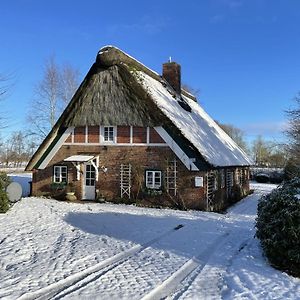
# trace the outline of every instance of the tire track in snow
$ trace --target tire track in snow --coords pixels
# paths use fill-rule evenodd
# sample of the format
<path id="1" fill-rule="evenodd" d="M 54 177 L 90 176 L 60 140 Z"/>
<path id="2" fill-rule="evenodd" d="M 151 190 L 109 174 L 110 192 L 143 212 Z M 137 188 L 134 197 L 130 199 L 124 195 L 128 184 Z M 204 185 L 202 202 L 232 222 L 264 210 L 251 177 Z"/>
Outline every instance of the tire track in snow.
<path id="1" fill-rule="evenodd" d="M 198 255 L 190 259 L 184 264 L 180 268 L 164 281 L 156 287 L 151 291 L 142 297 L 142 300 L 149 300 L 162 299 L 167 297 L 171 294 L 178 289 L 178 285 L 179 285 L 193 273 L 197 269 L 199 273 L 206 264 L 214 250 L 221 241 L 228 236 L 229 233 L 224 233 L 219 237 L 208 247 Z"/>
<path id="2" fill-rule="evenodd" d="M 246 246 L 249 241 L 251 235 L 252 229 L 248 230 L 246 230 L 246 237 L 244 236 L 245 232 L 244 230 L 231 230 L 219 237 L 215 242 L 202 252 L 188 261 L 168 278 L 155 288 L 148 294 L 144 295 L 143 300 L 151 300 L 167 298 L 168 299 L 178 299 L 182 297 L 188 299 L 192 298 L 201 299 L 221 299 L 221 290 L 224 284 L 223 281 L 224 274 L 231 264 L 234 257 L 240 250 Z M 238 207 L 233 207 L 224 217 L 225 219 L 229 219 L 238 215 L 243 215 L 250 210 L 251 211 L 254 204 L 256 209 L 257 202 L 256 204 L 244 200 Z M 237 235 L 244 237 L 240 239 L 236 239 Z M 200 287 L 193 290 L 193 286 L 198 286 Z"/>
<path id="3" fill-rule="evenodd" d="M 36 291 L 24 294 L 17 300 L 39 300 L 56 299 L 60 298 L 77 290 L 85 286 L 91 282 L 99 278 L 110 270 L 123 263 L 132 256 L 137 254 L 158 241 L 171 234 L 183 227 L 181 224 L 165 232 L 153 239 L 141 245 L 137 245 L 127 250 L 117 254 L 107 259 L 98 263 L 97 264 L 82 271 L 74 274 L 68 277 Z M 76 289 L 72 289 L 73 286 Z"/>
<path id="4" fill-rule="evenodd" d="M 226 283 L 224 281 L 224 275 L 232 263 L 232 261 L 237 254 L 247 245 L 251 237 L 251 231 L 245 234 L 245 230 L 241 230 L 237 231 L 233 231 L 229 233 L 228 237 L 223 240 L 210 255 L 205 264 L 195 271 L 195 273 L 189 285 L 182 289 L 178 289 L 176 293 L 173 293 L 173 297 L 167 299 L 189 299 L 193 298 L 214 300 L 218 299 L 222 299 L 222 293 L 226 287 Z M 236 236 L 243 237 L 237 240 Z"/>

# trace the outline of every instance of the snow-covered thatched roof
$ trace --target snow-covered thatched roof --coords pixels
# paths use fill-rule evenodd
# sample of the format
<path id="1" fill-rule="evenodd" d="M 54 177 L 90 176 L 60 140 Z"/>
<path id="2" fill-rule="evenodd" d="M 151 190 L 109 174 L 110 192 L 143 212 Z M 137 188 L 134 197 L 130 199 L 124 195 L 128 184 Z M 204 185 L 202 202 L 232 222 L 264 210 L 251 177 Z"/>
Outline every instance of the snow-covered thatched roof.
<path id="1" fill-rule="evenodd" d="M 165 129 L 179 145 L 188 157 L 194 161 L 199 168 L 234 166 L 247 166 L 252 163 L 247 156 L 225 132 L 214 122 L 197 102 L 195 97 L 182 89 L 179 95 L 164 78 L 127 54 L 113 46 L 106 46 L 100 50 L 94 63 L 78 89 L 67 107 L 51 131 L 28 164 L 27 170 L 37 169 L 45 157 L 55 146 L 59 137 L 70 127 L 89 125 L 149 126 L 152 127 L 159 126 Z"/>
<path id="2" fill-rule="evenodd" d="M 244 151 L 223 131 L 220 127 L 203 109 L 198 103 L 183 95 L 174 97 L 172 92 L 170 92 L 170 87 L 166 86 L 159 81 L 140 71 L 139 74 L 143 85 L 148 91 L 157 105 L 162 111 L 176 126 L 181 132 L 199 151 L 206 160 L 213 166 L 227 166 L 250 165 L 251 162 Z M 180 105 L 180 101 L 185 102 L 189 108 L 190 112 L 185 109 Z"/>

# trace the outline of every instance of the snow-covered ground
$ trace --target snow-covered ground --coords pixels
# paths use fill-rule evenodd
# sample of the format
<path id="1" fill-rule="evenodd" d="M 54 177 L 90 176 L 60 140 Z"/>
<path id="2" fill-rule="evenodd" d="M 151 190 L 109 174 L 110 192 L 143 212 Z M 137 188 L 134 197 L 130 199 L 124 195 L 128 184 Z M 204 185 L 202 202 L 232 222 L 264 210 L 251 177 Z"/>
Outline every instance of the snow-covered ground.
<path id="1" fill-rule="evenodd" d="M 275 185 L 254 184 L 255 193 L 231 208 L 228 213 L 223 215 L 212 213 L 190 211 L 186 212 L 166 209 L 149 209 L 132 206 L 105 204 L 76 204 L 36 198 L 24 198 L 19 202 L 5 215 L 0 215 L 0 298 L 7 299 L 179 299 L 300 299 L 300 279 L 294 278 L 270 267 L 263 256 L 258 242 L 254 237 L 254 228 L 257 200 L 261 195 L 270 191 Z"/>

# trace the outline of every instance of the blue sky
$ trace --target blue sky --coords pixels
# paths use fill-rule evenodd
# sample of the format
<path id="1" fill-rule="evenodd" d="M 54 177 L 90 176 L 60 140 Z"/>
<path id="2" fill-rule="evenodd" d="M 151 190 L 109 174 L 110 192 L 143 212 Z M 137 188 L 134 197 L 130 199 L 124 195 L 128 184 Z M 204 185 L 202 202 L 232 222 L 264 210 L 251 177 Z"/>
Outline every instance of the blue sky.
<path id="1" fill-rule="evenodd" d="M 248 139 L 252 139 L 261 134 L 269 139 L 282 139 L 281 131 L 286 121 L 284 110 L 293 106 L 293 99 L 300 90 L 300 0 L 245 0 L 127 1 L 105 1 L 87 0 L 83 1 L 45 0 L 11 0 L 1 2 L 0 34 L 1 38 L 0 55 L 0 73 L 12 74 L 14 84 L 8 97 L 2 107 L 8 113 L 10 126 L 5 132 L 24 128 L 26 124 L 26 112 L 33 94 L 34 85 L 41 79 L 43 66 L 46 59 L 54 54 L 58 63 L 69 63 L 80 70 L 82 80 L 94 61 L 98 50 L 105 45 L 112 44 L 122 49 L 161 74 L 161 64 L 167 61 L 170 56 L 182 66 L 182 81 L 195 89 L 200 90 L 199 101 L 213 118 L 224 123 L 230 123 L 244 130 Z"/>

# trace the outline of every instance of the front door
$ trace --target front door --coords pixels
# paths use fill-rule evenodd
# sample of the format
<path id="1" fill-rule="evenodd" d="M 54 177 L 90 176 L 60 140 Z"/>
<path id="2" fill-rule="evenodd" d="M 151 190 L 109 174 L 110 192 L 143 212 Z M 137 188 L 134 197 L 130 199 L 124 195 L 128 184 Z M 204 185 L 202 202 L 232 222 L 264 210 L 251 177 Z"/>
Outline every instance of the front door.
<path id="1" fill-rule="evenodd" d="M 85 164 L 84 176 L 83 189 L 83 197 L 81 198 L 88 200 L 95 200 L 95 187 L 96 171 L 94 167 L 91 163 L 86 163 L 88 164 Z"/>

